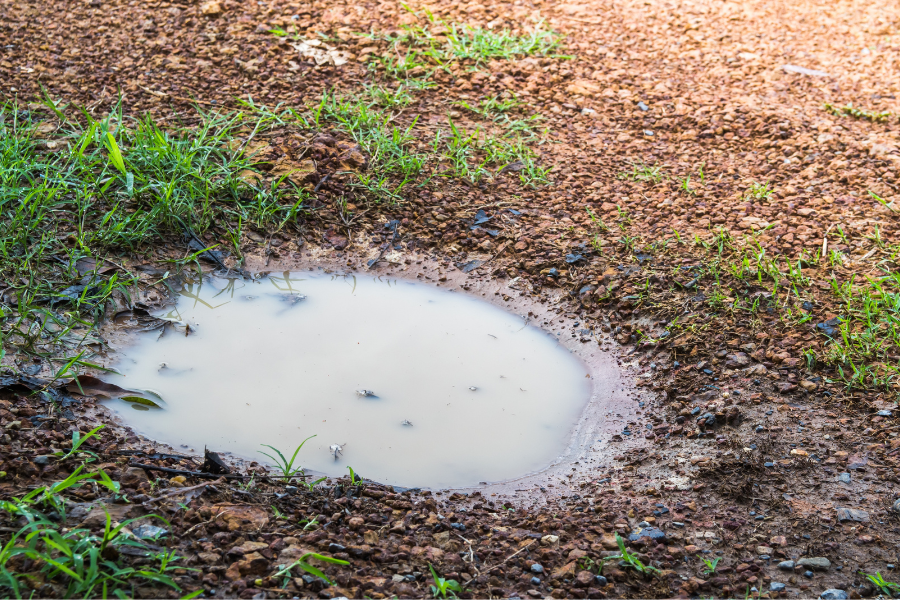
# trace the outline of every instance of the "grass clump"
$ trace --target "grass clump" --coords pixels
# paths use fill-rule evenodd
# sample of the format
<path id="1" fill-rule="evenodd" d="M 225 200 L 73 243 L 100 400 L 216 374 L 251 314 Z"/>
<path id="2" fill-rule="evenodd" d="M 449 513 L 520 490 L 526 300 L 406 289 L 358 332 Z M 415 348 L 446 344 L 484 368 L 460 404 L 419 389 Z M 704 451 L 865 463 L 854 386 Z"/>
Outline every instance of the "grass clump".
<path id="1" fill-rule="evenodd" d="M 836 116 L 849 116 L 857 119 L 866 120 L 875 123 L 883 123 L 888 121 L 891 117 L 893 113 L 889 111 L 884 111 L 878 112 L 865 109 L 859 109 L 850 104 L 841 107 L 828 103 L 824 103 L 824 109 L 828 112 Z"/>

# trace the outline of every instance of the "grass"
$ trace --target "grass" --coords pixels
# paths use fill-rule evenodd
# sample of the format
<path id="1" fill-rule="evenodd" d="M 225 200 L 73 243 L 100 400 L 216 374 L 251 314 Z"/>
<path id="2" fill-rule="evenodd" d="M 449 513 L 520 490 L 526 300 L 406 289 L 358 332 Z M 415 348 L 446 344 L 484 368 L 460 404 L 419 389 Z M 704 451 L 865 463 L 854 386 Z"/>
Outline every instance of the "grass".
<path id="1" fill-rule="evenodd" d="M 884 123 L 888 121 L 893 114 L 889 111 L 884 111 L 878 112 L 865 109 L 860 109 L 855 107 L 851 104 L 839 107 L 830 103 L 824 103 L 824 110 L 836 116 L 849 116 L 855 118 L 877 123 Z"/>
<path id="2" fill-rule="evenodd" d="M 433 598 L 446 598 L 449 596 L 456 599 L 458 593 L 462 593 L 462 587 L 457 581 L 452 579 L 448 580 L 438 576 L 432 565 L 428 565 L 433 578 L 433 583 L 430 587 Z"/>
<path id="3" fill-rule="evenodd" d="M 286 587 L 287 583 L 290 579 L 292 569 L 298 568 L 316 577 L 319 577 L 329 585 L 334 585 L 322 571 L 308 562 L 314 560 L 327 563 L 341 565 L 349 565 L 350 563 L 346 561 L 311 552 L 307 552 L 292 563 L 284 566 L 272 576 L 275 579 L 282 578 L 282 587 Z"/>
<path id="4" fill-rule="evenodd" d="M 619 179 L 624 179 L 641 182 L 659 183 L 665 179 L 665 175 L 663 174 L 662 167 L 658 166 L 648 166 L 642 163 L 632 163 L 630 172 L 629 170 L 618 174 Z"/>
<path id="5" fill-rule="evenodd" d="M 709 575 L 715 574 L 718 564 L 722 557 L 717 557 L 712 559 L 708 559 L 702 556 L 698 556 L 701 560 L 705 567 L 704 574 Z"/>
<path id="6" fill-rule="evenodd" d="M 864 575 L 879 591 L 879 593 L 891 598 L 900 591 L 900 584 L 886 581 L 878 571 L 873 575 L 860 571 L 859 574 Z"/>
<path id="7" fill-rule="evenodd" d="M 305 470 L 298 466 L 294 467 L 295 462 L 298 454 L 304 445 L 306 441 L 317 436 L 313 435 L 304 440 L 296 449 L 290 460 L 286 459 L 282 452 L 270 445 L 262 444 L 262 445 L 271 449 L 277 454 L 277 458 L 268 453 L 261 451 L 260 452 L 275 462 L 275 466 L 281 474 L 283 481 L 288 482 L 299 474 L 303 475 Z"/>
<path id="8" fill-rule="evenodd" d="M 369 34 L 364 37 L 389 41 L 390 47 L 382 56 L 374 55 L 370 66 L 384 71 L 390 77 L 407 80 L 427 78 L 438 69 L 448 69 L 453 64 L 468 64 L 477 70 L 492 60 L 511 60 L 528 56 L 571 58 L 557 53 L 561 46 L 561 36 L 552 30 L 544 28 L 543 22 L 539 22 L 526 32 L 518 35 L 507 28 L 499 31 L 455 23 L 445 23 L 426 10 L 421 14 L 411 11 L 418 16 L 425 16 L 425 24 L 404 25 L 399 35 Z"/>
<path id="9" fill-rule="evenodd" d="M 133 597 L 135 584 L 159 584 L 181 590 L 169 574 L 180 559 L 174 552 L 164 551 L 152 556 L 147 567 L 136 568 L 121 563 L 118 547 L 131 546 L 147 550 L 145 546 L 125 533 L 125 528 L 138 519 L 126 520 L 114 526 L 108 512 L 103 532 L 97 535 L 83 528 L 65 529 L 58 524 L 65 522 L 65 508 L 67 501 L 61 493 L 89 482 L 106 487 L 115 493 L 119 493 L 119 484 L 112 481 L 105 472 L 82 473 L 82 464 L 67 478 L 52 485 L 39 488 L 22 497 L 0 502 L 0 509 L 12 516 L 25 517 L 27 524 L 12 535 L 10 539 L 0 550 L 0 590 L 8 596 L 21 598 L 25 579 L 34 579 L 59 586 L 65 598 L 101 596 Z M 157 515 L 147 515 L 139 519 L 156 518 L 168 523 Z M 26 560 L 30 562 L 29 573 L 22 567 Z"/>

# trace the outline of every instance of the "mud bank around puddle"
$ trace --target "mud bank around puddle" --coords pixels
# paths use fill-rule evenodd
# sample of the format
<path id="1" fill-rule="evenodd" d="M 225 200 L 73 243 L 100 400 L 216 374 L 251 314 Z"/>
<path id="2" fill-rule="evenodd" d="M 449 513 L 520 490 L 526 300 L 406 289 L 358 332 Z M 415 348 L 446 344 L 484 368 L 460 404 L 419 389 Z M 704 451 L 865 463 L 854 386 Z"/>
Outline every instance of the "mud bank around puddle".
<path id="1" fill-rule="evenodd" d="M 605 472 L 613 465 L 613 456 L 643 443 L 634 432 L 625 433 L 628 421 L 634 421 L 642 404 L 649 404 L 652 393 L 635 387 L 627 365 L 621 365 L 613 349 L 603 349 L 601 345 L 612 338 L 598 327 L 592 331 L 579 317 L 563 312 L 567 292 L 559 289 L 539 294 L 519 286 L 519 282 L 494 277 L 489 273 L 467 272 L 443 259 L 411 253 L 391 262 L 382 261 L 369 268 L 369 258 L 349 255 L 334 257 L 324 253 L 302 259 L 276 262 L 248 255 L 247 272 L 258 276 L 292 272 L 296 275 L 311 271 L 321 274 L 369 276 L 410 281 L 466 295 L 527 319 L 529 324 L 552 336 L 586 368 L 590 378 L 590 396 L 566 435 L 565 449 L 544 467 L 509 479 L 482 482 L 464 487 L 423 488 L 465 494 L 477 491 L 485 495 L 532 505 L 571 493 L 571 482 L 595 479 L 591 471 Z M 239 468 L 255 465 L 261 457 L 234 452 L 228 447 L 211 447 Z M 153 444 L 158 452 L 168 448 L 172 453 L 194 455 L 196 448 L 175 448 L 143 434 L 135 424 L 131 423 L 142 439 Z M 113 410 L 101 403 L 103 419 L 131 429 Z M 125 349 L 136 341 L 132 335 L 118 332 L 114 337 L 119 350 Z M 465 429 L 454 433 L 462 444 L 466 443 Z M 416 486 L 416 481 L 398 484 L 403 487 Z M 297 461 L 305 465 L 303 449 Z M 322 474 L 308 468 L 307 472 L 316 477 Z M 493 460 L 487 454 L 484 461 Z M 176 298 L 169 298 L 169 306 Z"/>

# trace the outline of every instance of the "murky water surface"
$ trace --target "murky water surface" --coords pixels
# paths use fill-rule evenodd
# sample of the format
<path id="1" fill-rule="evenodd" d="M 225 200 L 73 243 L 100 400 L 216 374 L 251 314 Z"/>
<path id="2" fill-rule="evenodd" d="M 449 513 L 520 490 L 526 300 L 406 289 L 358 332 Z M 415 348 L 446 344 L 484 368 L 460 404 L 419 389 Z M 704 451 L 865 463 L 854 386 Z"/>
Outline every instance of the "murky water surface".
<path id="1" fill-rule="evenodd" d="M 165 316 L 189 324 L 193 331 L 185 337 L 183 325 L 143 334 L 135 345 L 122 349 L 118 369 L 125 375 L 105 378 L 124 387 L 157 390 L 165 401 L 164 410 L 136 410 L 118 399 L 109 403 L 137 432 L 180 448 L 223 450 L 264 462 L 261 444 L 271 444 L 289 456 L 301 441 L 314 434 L 297 457 L 303 467 L 331 475 L 346 474 L 348 465 L 364 477 L 402 486 L 456 487 L 520 476 L 547 466 L 565 449 L 573 426 L 591 393 L 586 367 L 551 336 L 515 315 L 471 297 L 411 282 L 361 275 L 344 277 L 297 273 L 254 281 L 212 279 L 184 289 L 176 307 Z M 336 460 L 329 446 L 343 446 Z"/>

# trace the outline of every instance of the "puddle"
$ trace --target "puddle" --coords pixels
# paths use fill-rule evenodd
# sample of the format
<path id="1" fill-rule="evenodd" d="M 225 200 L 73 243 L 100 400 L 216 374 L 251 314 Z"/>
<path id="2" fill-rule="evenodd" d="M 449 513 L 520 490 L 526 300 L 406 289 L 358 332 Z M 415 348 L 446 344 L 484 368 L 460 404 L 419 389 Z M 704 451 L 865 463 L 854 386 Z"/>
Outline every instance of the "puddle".
<path id="1" fill-rule="evenodd" d="M 271 444 L 289 457 L 301 441 L 314 434 L 297 456 L 304 468 L 334 476 L 348 473 L 347 466 L 368 479 L 405 486 L 460 487 L 521 476 L 544 468 L 563 452 L 591 392 L 586 366 L 547 333 L 526 323 L 521 317 L 469 296 L 403 280 L 295 272 L 254 281 L 212 279 L 183 288 L 176 307 L 164 316 L 189 324 L 193 331 L 186 337 L 182 326 L 141 334 L 133 345 L 121 349 L 117 368 L 123 375 L 104 378 L 128 389 L 155 389 L 166 402 L 162 411 L 115 400 L 107 403 L 128 425 L 147 437 L 181 448 L 223 450 L 262 462 L 261 444 Z M 343 454 L 336 459 L 328 447 L 343 445 Z"/>

